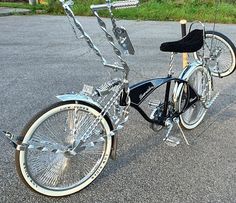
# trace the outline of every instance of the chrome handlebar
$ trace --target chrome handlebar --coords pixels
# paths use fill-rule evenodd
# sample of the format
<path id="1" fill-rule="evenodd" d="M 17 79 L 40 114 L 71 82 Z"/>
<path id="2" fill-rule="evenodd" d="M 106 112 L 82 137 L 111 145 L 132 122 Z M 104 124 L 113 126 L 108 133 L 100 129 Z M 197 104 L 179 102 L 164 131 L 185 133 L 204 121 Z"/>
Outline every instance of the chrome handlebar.
<path id="1" fill-rule="evenodd" d="M 119 1 L 111 2 L 111 0 L 106 0 L 106 4 L 91 5 L 90 9 L 91 8 L 98 21 L 99 25 L 104 32 L 107 39 L 112 47 L 114 52 L 120 61 L 113 64 L 108 64 L 106 60 L 101 53 L 99 49 L 95 46 L 93 42 L 89 36 L 84 30 L 80 22 L 76 19 L 74 14 L 71 8 L 74 3 L 73 0 L 60 0 L 71 25 L 76 36 L 77 36 L 76 30 L 80 31 L 83 37 L 88 44 L 91 49 L 93 49 L 96 55 L 99 56 L 104 66 L 111 68 L 115 70 L 120 70 L 124 72 L 123 77 L 124 81 L 128 84 L 128 78 L 129 70 L 130 70 L 128 65 L 123 58 L 121 51 L 117 47 L 111 34 L 107 30 L 105 22 L 101 18 L 98 14 L 98 11 L 105 9 L 110 11 L 112 24 L 113 28 L 113 32 L 115 32 L 116 38 L 123 49 L 128 53 L 133 54 L 134 52 L 133 48 L 125 28 L 116 26 L 115 20 L 112 13 L 112 9 L 117 9 L 134 7 L 138 5 L 139 0 L 135 0 Z M 126 90 L 128 89 L 128 85 L 127 86 Z M 122 31 L 121 33 L 117 31 Z"/>
<path id="2" fill-rule="evenodd" d="M 115 1 L 111 3 L 101 4 L 95 5 L 91 5 L 90 8 L 94 11 L 102 10 L 107 9 L 117 9 L 130 8 L 135 7 L 139 4 L 139 0 L 130 0 L 128 1 Z"/>
<path id="3" fill-rule="evenodd" d="M 113 4 L 113 8 L 115 9 L 130 8 L 138 6 L 139 2 L 139 0 L 134 0 L 130 1 L 118 1 L 111 3 Z"/>

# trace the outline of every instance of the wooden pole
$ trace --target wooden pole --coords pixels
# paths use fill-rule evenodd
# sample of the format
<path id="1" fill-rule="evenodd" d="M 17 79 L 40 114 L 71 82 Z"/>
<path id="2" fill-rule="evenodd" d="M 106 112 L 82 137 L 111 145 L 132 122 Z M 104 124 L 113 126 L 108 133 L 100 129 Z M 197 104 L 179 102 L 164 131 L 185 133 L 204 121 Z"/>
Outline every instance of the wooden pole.
<path id="1" fill-rule="evenodd" d="M 186 36 L 187 32 L 186 34 L 186 27 L 187 21 L 183 19 L 183 20 L 180 21 L 181 27 L 181 31 L 182 37 Z M 182 56 L 183 64 L 183 68 L 185 68 L 188 64 L 188 54 L 187 53 L 183 53 Z"/>

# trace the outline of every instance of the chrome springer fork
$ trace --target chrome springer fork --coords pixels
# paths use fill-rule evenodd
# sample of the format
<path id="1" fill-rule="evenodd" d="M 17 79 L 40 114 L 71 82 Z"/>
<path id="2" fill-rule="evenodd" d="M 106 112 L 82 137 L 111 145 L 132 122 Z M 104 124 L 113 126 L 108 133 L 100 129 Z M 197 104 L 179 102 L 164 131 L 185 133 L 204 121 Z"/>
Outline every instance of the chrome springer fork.
<path id="1" fill-rule="evenodd" d="M 101 28 L 105 33 L 107 39 L 112 46 L 115 53 L 120 61 L 121 65 L 117 63 L 112 64 L 108 64 L 106 60 L 103 56 L 100 51 L 95 45 L 89 35 L 84 31 L 83 27 L 79 21 L 75 17 L 73 12 L 70 7 L 74 4 L 72 0 L 66 1 L 60 0 L 65 11 L 72 26 L 73 30 L 77 37 L 76 29 L 78 29 L 82 35 L 81 34 L 81 38 L 84 38 L 88 45 L 95 53 L 101 60 L 102 64 L 106 67 L 110 68 L 116 71 L 119 70 L 123 72 L 123 79 L 119 79 L 116 81 L 110 81 L 106 83 L 101 86 L 93 93 L 92 97 L 96 95 L 104 98 L 104 95 L 99 95 L 102 91 L 105 92 L 105 97 L 108 94 L 113 93 L 108 103 L 106 103 L 98 117 L 87 131 L 89 131 L 82 134 L 84 135 L 81 138 L 82 142 L 86 140 L 89 134 L 94 131 L 99 122 L 106 113 L 114 106 L 116 110 L 115 115 L 112 120 L 115 128 L 110 134 L 105 136 L 113 136 L 118 130 L 122 129 L 124 124 L 128 119 L 128 110 L 130 105 L 128 77 L 129 69 L 128 65 L 122 57 L 122 55 L 120 51 L 115 45 L 113 37 L 109 34 L 106 28 L 105 22 L 100 18 L 97 12 L 99 10 L 102 8 L 111 10 L 110 12 L 112 16 L 111 7 L 112 8 L 132 7 L 137 5 L 138 1 L 130 1 L 116 2 L 110 3 L 110 1 L 103 5 L 95 5 L 91 6 Z M 67 153 L 68 149 L 62 148 L 56 144 L 45 141 L 38 142 L 34 139 L 34 143 L 24 144 L 17 144 L 23 141 L 21 136 L 16 136 L 10 133 L 3 131 L 4 137 L 9 141 L 15 146 L 17 150 L 24 150 L 27 148 L 35 149 L 41 151 L 50 151 L 54 153 Z M 120 106 L 118 102 L 120 96 L 124 91 L 127 96 L 126 99 L 126 104 L 124 107 Z M 77 150 L 81 150 L 81 144 L 77 142 L 77 146 L 75 146 L 73 151 L 76 153 Z M 111 15 L 112 23 L 113 27 L 116 27 L 115 20 Z M 75 128 L 72 132 L 74 134 L 78 133 Z M 74 121 L 74 126 L 77 126 L 77 120 Z M 77 119 L 76 115 L 74 118 Z M 83 92 L 80 94 L 84 94 Z M 87 95 L 88 97 L 91 95 Z"/>
<path id="2" fill-rule="evenodd" d="M 135 0 L 130 1 L 116 2 L 111 3 L 109 0 L 106 1 L 106 4 L 92 5 L 91 8 L 93 12 L 97 19 L 98 23 L 100 27 L 104 33 L 109 43 L 112 47 L 114 52 L 118 59 L 119 59 L 120 63 L 116 62 L 113 64 L 108 64 L 106 60 L 102 55 L 98 48 L 96 47 L 91 39 L 85 31 L 80 23 L 75 17 L 70 7 L 73 5 L 73 1 L 67 1 L 61 0 L 64 9 L 68 17 L 74 24 L 71 23 L 73 29 L 75 34 L 76 34 L 75 28 L 77 28 L 82 34 L 81 38 L 85 38 L 86 42 L 88 43 L 89 47 L 93 49 L 96 55 L 100 57 L 101 61 L 105 67 L 111 68 L 116 71 L 119 70 L 123 72 L 123 78 L 119 82 L 117 89 L 109 101 L 103 108 L 101 113 L 93 123 L 80 138 L 80 140 L 76 141 L 75 146 L 70 152 L 71 154 L 75 154 L 79 152 L 87 139 L 94 131 L 99 122 L 106 113 L 113 107 L 116 109 L 116 115 L 112 117 L 112 121 L 115 128 L 110 134 L 109 136 L 113 136 L 119 130 L 123 128 L 123 124 L 128 120 L 128 111 L 130 104 L 128 75 L 130 70 L 128 65 L 123 58 L 120 50 L 115 44 L 112 35 L 108 31 L 105 23 L 98 14 L 98 11 L 104 9 L 108 9 L 111 16 L 111 20 L 113 28 L 113 32 L 115 36 L 122 48 L 127 48 L 126 52 L 134 53 L 128 36 L 124 28 L 117 27 L 115 20 L 112 13 L 112 9 L 131 7 L 136 6 L 139 2 Z M 99 96 L 105 96 L 111 92 L 108 87 L 109 87 L 106 82 L 105 84 L 101 86 L 103 88 L 98 88 L 93 95 L 96 94 Z M 125 106 L 123 107 L 119 105 L 118 100 L 120 99 L 122 92 L 126 95 L 125 100 Z M 122 31 L 120 36 L 117 30 Z M 100 90 L 105 88 L 105 90 Z"/>
<path id="3" fill-rule="evenodd" d="M 24 150 L 27 148 L 35 149 L 41 151 L 50 151 L 54 153 L 75 154 L 84 149 L 89 145 L 93 145 L 96 140 L 94 140 L 90 143 L 84 143 L 90 135 L 95 132 L 96 127 L 101 120 L 108 112 L 114 106 L 116 110 L 116 115 L 112 119 L 115 129 L 111 131 L 109 135 L 104 136 L 98 132 L 99 137 L 95 136 L 96 138 L 101 139 L 105 138 L 105 136 L 111 136 L 115 135 L 118 130 L 122 129 L 124 124 L 128 119 L 128 109 L 130 105 L 128 76 L 129 70 L 128 65 L 122 57 L 122 53 L 116 46 L 113 38 L 108 32 L 106 28 L 105 22 L 101 19 L 97 12 L 97 7 L 101 8 L 105 5 L 99 5 L 91 6 L 96 10 L 93 10 L 94 13 L 102 30 L 103 30 L 109 42 L 112 46 L 113 50 L 120 61 L 121 65 L 117 63 L 112 64 L 108 64 L 106 60 L 103 56 L 100 51 L 95 45 L 89 35 L 84 31 L 83 27 L 79 21 L 75 17 L 73 12 L 70 7 L 74 4 L 71 0 L 67 1 L 61 0 L 62 5 L 67 15 L 77 39 L 78 39 L 76 29 L 80 31 L 81 35 L 80 38 L 84 38 L 88 45 L 95 53 L 101 60 L 102 64 L 106 67 L 110 68 L 116 71 L 119 70 L 123 72 L 123 79 L 119 79 L 116 81 L 110 81 L 97 88 L 95 92 L 91 95 L 84 95 L 89 97 L 98 96 L 102 97 L 113 92 L 113 93 L 109 101 L 104 105 L 100 114 L 88 128 L 88 129 L 79 136 L 80 140 L 74 140 L 73 147 L 69 149 L 65 149 L 55 144 L 47 142 L 35 142 L 32 144 L 25 144 L 17 145 L 17 150 Z M 118 8 L 131 6 L 132 2 L 114 3 L 107 2 L 106 9 L 110 8 L 108 9 L 120 7 Z M 126 104 L 124 107 L 120 106 L 118 102 L 123 91 L 127 95 L 126 100 Z M 74 126 L 76 127 L 78 123 L 76 120 L 77 118 L 75 114 L 74 119 Z M 112 23 L 114 28 L 116 26 L 114 18 L 112 18 Z M 77 130 L 72 128 L 72 134 L 77 134 Z M 85 94 L 83 92 L 79 94 Z M 76 115 L 76 110 L 74 112 Z"/>

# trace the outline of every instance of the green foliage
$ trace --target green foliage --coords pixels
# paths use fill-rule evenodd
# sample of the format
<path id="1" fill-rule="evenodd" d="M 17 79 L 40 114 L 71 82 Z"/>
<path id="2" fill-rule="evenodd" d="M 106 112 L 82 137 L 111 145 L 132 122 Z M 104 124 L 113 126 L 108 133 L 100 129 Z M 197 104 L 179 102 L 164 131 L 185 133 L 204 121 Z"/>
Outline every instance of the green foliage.
<path id="1" fill-rule="evenodd" d="M 64 11 L 59 0 L 48 0 L 48 4 L 47 9 L 46 8 L 47 13 L 54 14 L 63 14 L 64 12 Z"/>
<path id="2" fill-rule="evenodd" d="M 116 18 L 128 19 L 145 20 L 173 20 L 178 21 L 181 19 L 187 19 L 188 21 L 199 20 L 205 22 L 212 22 L 216 19 L 217 22 L 228 23 L 236 23 L 236 0 L 140 0 L 140 6 L 137 8 L 118 10 L 114 11 Z M 73 12 L 77 15 L 82 15 L 89 16 L 93 14 L 90 9 L 90 5 L 95 4 L 101 4 L 105 3 L 105 0 L 74 0 Z M 48 5 L 42 8 L 49 14 L 64 14 L 61 4 L 58 0 L 48 0 Z M 107 17 L 110 13 L 103 11 L 98 13 L 102 16 Z M 25 5 L 21 7 L 28 7 L 28 4 L 23 4 Z M 34 8 L 37 9 L 38 5 Z"/>
<path id="3" fill-rule="evenodd" d="M 121 18 L 135 19 L 146 20 L 176 20 L 178 21 L 182 19 L 186 19 L 189 21 L 199 20 L 205 22 L 212 22 L 216 19 L 217 22 L 228 23 L 236 23 L 236 8 L 234 4 L 224 3 L 216 4 L 214 0 L 186 0 L 172 1 L 152 0 L 148 0 L 150 1 L 143 2 L 140 7 L 133 9 L 118 10 L 115 15 Z"/>
<path id="4" fill-rule="evenodd" d="M 44 5 L 35 5 L 33 6 L 26 3 L 20 3 L 4 2 L 0 2 L 0 7 L 4 7 L 15 8 L 23 8 L 28 9 L 32 11 L 32 13 L 35 13 L 36 10 L 44 10 L 48 7 Z"/>

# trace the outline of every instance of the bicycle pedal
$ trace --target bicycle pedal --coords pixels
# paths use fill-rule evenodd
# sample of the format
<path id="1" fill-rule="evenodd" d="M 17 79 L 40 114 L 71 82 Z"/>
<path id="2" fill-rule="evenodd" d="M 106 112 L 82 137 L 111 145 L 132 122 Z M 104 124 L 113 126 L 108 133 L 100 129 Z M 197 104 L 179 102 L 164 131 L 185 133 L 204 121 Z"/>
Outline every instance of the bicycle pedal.
<path id="1" fill-rule="evenodd" d="M 169 136 L 166 140 L 165 142 L 168 146 L 175 147 L 180 144 L 180 139 L 176 137 L 172 136 Z"/>

